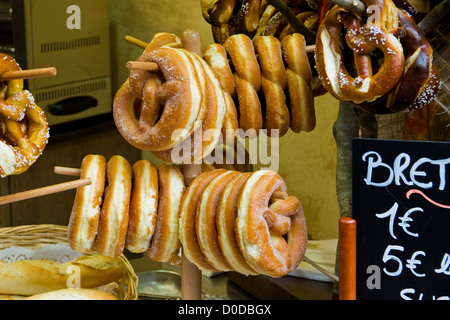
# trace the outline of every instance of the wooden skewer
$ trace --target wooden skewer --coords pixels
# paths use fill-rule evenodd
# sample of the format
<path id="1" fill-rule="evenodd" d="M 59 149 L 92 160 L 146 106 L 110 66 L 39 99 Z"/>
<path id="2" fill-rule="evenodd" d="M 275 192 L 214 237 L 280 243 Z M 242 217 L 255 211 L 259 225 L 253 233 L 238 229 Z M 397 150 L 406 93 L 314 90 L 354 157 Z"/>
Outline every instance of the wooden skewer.
<path id="1" fill-rule="evenodd" d="M 52 194 L 70 190 L 89 185 L 91 184 L 91 179 L 87 178 L 88 179 L 81 179 L 54 185 L 36 189 L 18 193 L 1 197 L 0 198 L 0 205 L 8 204 L 10 203 L 17 202 L 34 198 Z"/>
<path id="2" fill-rule="evenodd" d="M 126 67 L 130 70 L 134 69 L 137 70 L 154 71 L 158 71 L 159 69 L 159 67 L 157 63 L 151 62 L 146 62 L 132 61 L 128 61 L 126 65 Z"/>
<path id="3" fill-rule="evenodd" d="M 133 44 L 143 49 L 145 49 L 146 48 L 148 44 L 147 43 L 143 41 L 133 37 L 129 35 L 128 34 L 125 38 L 125 40 L 132 44 Z"/>
<path id="4" fill-rule="evenodd" d="M 51 68 L 30 69 L 26 70 L 14 71 L 4 72 L 4 73 L 0 75 L 0 80 L 3 81 L 7 81 L 17 79 L 30 79 L 48 77 L 56 76 L 57 74 L 57 69 L 53 67 L 49 67 Z"/>
<path id="5" fill-rule="evenodd" d="M 60 166 L 55 166 L 54 171 L 55 174 L 72 176 L 79 177 L 81 173 L 81 170 L 77 168 L 64 167 Z M 271 198 L 271 202 L 275 202 L 280 200 L 284 200 L 288 198 L 288 193 L 283 191 L 275 191 L 272 196 Z M 186 178 L 189 178 L 192 174 L 192 178 L 188 179 L 190 181 L 186 181 L 188 186 L 192 180 L 198 175 L 198 173 L 194 175 L 194 174 L 189 173 L 188 175 L 185 171 L 183 172 Z M 182 170 L 186 170 L 188 169 L 184 169 Z"/>

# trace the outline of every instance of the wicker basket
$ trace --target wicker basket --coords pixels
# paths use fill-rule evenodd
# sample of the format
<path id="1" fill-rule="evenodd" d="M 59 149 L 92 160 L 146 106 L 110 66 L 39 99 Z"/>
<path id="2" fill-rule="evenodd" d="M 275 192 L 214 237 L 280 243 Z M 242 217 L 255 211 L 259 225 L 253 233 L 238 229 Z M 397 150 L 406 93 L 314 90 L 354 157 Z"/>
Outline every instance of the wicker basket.
<path id="1" fill-rule="evenodd" d="M 31 249 L 38 249 L 49 245 L 58 244 L 67 244 L 67 227 L 54 225 L 30 225 L 26 226 L 22 226 L 6 228 L 0 228 L 0 250 L 12 247 L 25 247 Z M 126 276 L 114 283 L 114 293 L 120 300 L 137 300 L 138 296 L 137 289 L 138 279 L 132 267 L 127 258 L 122 254 L 120 257 L 125 264 L 128 271 Z"/>

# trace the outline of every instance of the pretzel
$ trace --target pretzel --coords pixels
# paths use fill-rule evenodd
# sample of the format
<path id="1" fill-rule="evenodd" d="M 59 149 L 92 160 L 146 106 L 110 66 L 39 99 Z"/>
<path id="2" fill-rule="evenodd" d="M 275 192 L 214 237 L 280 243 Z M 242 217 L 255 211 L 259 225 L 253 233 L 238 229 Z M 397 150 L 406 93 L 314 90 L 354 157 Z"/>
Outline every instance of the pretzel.
<path id="1" fill-rule="evenodd" d="M 403 50 L 400 43 L 383 25 L 392 28 L 394 19 L 384 17 L 390 8 L 381 11 L 383 19 L 380 24 L 365 24 L 361 26 L 361 22 L 357 17 L 338 6 L 334 6 L 328 13 L 319 28 L 316 44 L 316 65 L 318 73 L 324 87 L 339 100 L 346 101 L 357 104 L 373 102 L 388 93 L 398 82 L 403 72 L 404 63 Z M 357 73 L 356 77 L 351 76 L 345 64 L 344 55 L 340 46 L 345 46 L 341 41 L 341 32 L 345 26 L 347 30 L 345 37 L 347 46 L 352 50 Z M 372 69 L 371 52 L 378 48 L 383 54 L 384 60 L 377 73 L 373 74 Z"/>
<path id="2" fill-rule="evenodd" d="M 276 38 L 272 36 L 259 36 L 254 39 L 255 52 L 257 53 L 259 62 L 262 72 L 262 90 L 265 100 L 265 126 L 268 136 L 272 135 L 272 130 L 277 130 L 277 136 L 282 137 L 288 132 L 290 123 L 290 117 L 288 108 L 286 102 L 285 90 L 287 87 L 287 73 L 283 61 L 280 41 Z"/>
<path id="3" fill-rule="evenodd" d="M 286 191 L 286 186 L 282 178 L 273 171 L 261 170 L 252 174 L 243 187 L 238 203 L 238 215 L 236 221 L 236 232 L 239 246 L 248 264 L 258 272 L 273 277 L 279 277 L 287 274 L 298 267 L 306 250 L 307 236 L 306 223 L 301 205 L 296 197 L 291 196 L 286 199 L 269 204 L 272 194 L 276 191 Z"/>
<path id="4" fill-rule="evenodd" d="M 233 17 L 233 23 L 236 28 L 236 33 L 250 34 L 256 31 L 259 25 L 260 10 L 261 4 L 261 0 L 243 0 L 239 2 L 241 2 L 241 6 Z"/>
<path id="5" fill-rule="evenodd" d="M 216 219 L 216 212 L 221 195 L 227 185 L 235 176 L 239 174 L 237 171 L 227 171 L 214 178 L 203 191 L 198 203 L 196 213 L 196 231 L 199 245 L 209 264 L 219 271 L 232 270 L 223 253 L 219 243 Z"/>
<path id="6" fill-rule="evenodd" d="M 233 98 L 236 94 L 236 90 L 234 77 L 228 61 L 227 53 L 222 45 L 216 43 L 206 46 L 203 52 L 203 57 L 206 62 L 211 68 L 219 81 L 223 89 L 226 106 L 226 110 L 222 132 L 223 136 L 226 136 L 226 131 L 231 130 L 235 131 L 239 129 L 237 110 Z"/>
<path id="7" fill-rule="evenodd" d="M 132 145 L 138 149 L 150 151 L 159 151 L 168 150 L 187 138 L 194 132 L 196 123 L 203 120 L 202 116 L 205 111 L 202 107 L 202 92 L 196 69 L 187 55 L 186 50 L 167 47 L 160 47 L 143 53 L 142 60 L 150 62 L 156 62 L 164 77 L 162 78 L 152 72 L 145 84 L 143 97 L 136 97 L 128 80 L 125 82 L 116 95 L 113 106 L 114 119 L 117 127 L 122 136 Z M 139 118 L 135 115 L 134 106 L 140 98 L 142 102 Z M 163 107 L 160 117 L 156 118 L 160 106 Z M 160 85 L 159 81 L 163 78 L 165 82 Z"/>
<path id="8" fill-rule="evenodd" d="M 298 33 L 294 33 L 283 38 L 281 45 L 282 45 L 283 56 L 287 67 L 287 83 L 290 111 L 290 127 L 292 131 L 298 133 L 302 131 L 309 132 L 315 128 L 316 124 L 316 118 L 314 104 L 314 100 L 312 88 L 312 72 L 306 51 L 306 43 L 304 37 Z"/>
<path id="9" fill-rule="evenodd" d="M 216 146 L 220 138 L 226 110 L 226 103 L 222 88 L 219 82 L 211 69 L 207 63 L 197 55 L 189 52 L 186 53 L 197 67 L 197 71 L 202 74 L 201 79 L 204 83 L 203 103 L 206 114 L 200 128 L 193 132 L 193 134 L 185 140 L 178 144 L 176 149 L 171 149 L 160 152 L 152 152 L 155 156 L 168 162 L 179 164 L 197 163 L 210 154 Z"/>
<path id="10" fill-rule="evenodd" d="M 236 84 L 236 90 L 239 103 L 239 120 L 240 128 L 245 131 L 252 129 L 257 133 L 262 127 L 263 120 L 262 117 L 261 105 L 258 97 L 258 93 L 261 87 L 261 71 L 256 57 L 252 40 L 247 36 L 243 34 L 237 34 L 228 38 L 223 45 L 229 56 L 234 67 L 235 71 L 234 75 Z"/>

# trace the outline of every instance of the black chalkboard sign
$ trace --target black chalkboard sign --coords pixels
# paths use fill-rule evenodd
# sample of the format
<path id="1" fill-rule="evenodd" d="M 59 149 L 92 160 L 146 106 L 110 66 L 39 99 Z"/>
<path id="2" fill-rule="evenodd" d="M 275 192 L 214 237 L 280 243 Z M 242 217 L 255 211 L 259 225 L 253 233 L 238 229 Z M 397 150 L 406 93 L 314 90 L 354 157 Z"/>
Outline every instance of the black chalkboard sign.
<path id="1" fill-rule="evenodd" d="M 383 300 L 425 300 L 450 299 L 450 143 L 367 139 L 354 139 L 353 144 L 353 217 L 357 222 L 357 299 L 362 300 L 378 299 Z"/>

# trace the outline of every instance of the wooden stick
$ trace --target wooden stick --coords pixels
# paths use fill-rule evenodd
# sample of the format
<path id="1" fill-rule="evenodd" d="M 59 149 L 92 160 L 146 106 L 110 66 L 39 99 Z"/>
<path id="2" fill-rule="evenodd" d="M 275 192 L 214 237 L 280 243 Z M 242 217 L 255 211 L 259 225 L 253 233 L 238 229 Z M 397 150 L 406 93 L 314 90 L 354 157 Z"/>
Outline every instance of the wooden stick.
<path id="1" fill-rule="evenodd" d="M 129 35 L 128 34 L 125 38 L 125 40 L 132 44 L 133 44 L 143 49 L 145 49 L 146 48 L 148 44 L 147 43 L 143 41 L 133 37 Z"/>
<path id="2" fill-rule="evenodd" d="M 327 276 L 332 280 L 339 282 L 339 277 L 329 272 L 313 261 L 306 256 L 304 256 L 303 259 L 304 260 L 312 266 Z"/>
<path id="3" fill-rule="evenodd" d="M 17 79 L 30 79 L 48 77 L 56 76 L 57 74 L 57 69 L 53 67 L 48 68 L 32 69 L 27 70 L 15 71 L 4 72 L 4 73 L 0 75 L 0 80 L 3 81 L 7 81 Z"/>
<path id="4" fill-rule="evenodd" d="M 358 0 L 327 0 L 330 2 L 336 5 L 338 5 L 350 11 L 354 12 L 363 16 L 366 15 L 366 7 L 364 3 L 362 1 Z"/>
<path id="5" fill-rule="evenodd" d="M 126 63 L 126 67 L 130 70 L 134 69 L 137 70 L 154 71 L 158 71 L 159 69 L 159 67 L 157 63 L 153 62 L 147 62 L 133 61 L 129 61 Z"/>
<path id="6" fill-rule="evenodd" d="M 17 202 L 43 196 L 70 190 L 89 185 L 91 184 L 91 179 L 81 179 L 54 185 L 36 189 L 14 194 L 0 197 L 0 205 L 8 204 L 10 203 Z"/>
<path id="7" fill-rule="evenodd" d="M 79 177 L 81 174 L 81 169 L 65 167 L 56 166 L 54 169 L 54 173 L 56 174 L 63 175 L 75 176 Z"/>
<path id="8" fill-rule="evenodd" d="M 356 300 L 356 220 L 348 217 L 342 217 L 339 221 L 339 298 L 341 300 Z"/>

